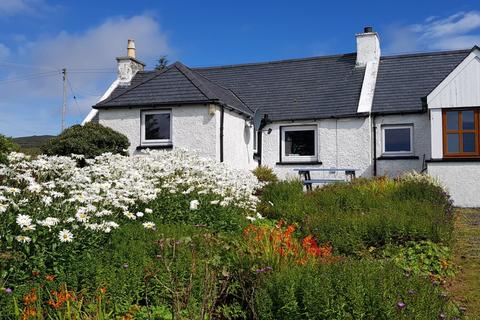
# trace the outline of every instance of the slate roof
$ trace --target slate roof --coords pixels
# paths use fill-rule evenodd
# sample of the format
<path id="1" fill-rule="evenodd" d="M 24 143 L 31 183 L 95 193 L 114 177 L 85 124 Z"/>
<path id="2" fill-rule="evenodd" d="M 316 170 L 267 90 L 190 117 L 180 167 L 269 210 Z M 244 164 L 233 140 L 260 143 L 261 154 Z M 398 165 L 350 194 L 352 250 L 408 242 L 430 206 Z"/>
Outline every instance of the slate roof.
<path id="1" fill-rule="evenodd" d="M 97 108 L 128 106 L 141 106 L 165 104 L 204 103 L 208 103 L 212 102 L 225 104 L 238 111 L 246 114 L 253 115 L 253 111 L 246 106 L 233 92 L 228 89 L 222 87 L 199 74 L 191 70 L 178 61 L 161 71 L 142 72 L 135 76 L 131 83 L 128 87 L 118 87 L 112 92 L 111 96 L 96 105 Z"/>
<path id="2" fill-rule="evenodd" d="M 224 104 L 250 116 L 257 109 L 274 121 L 356 116 L 365 116 L 357 113 L 358 105 L 365 69 L 355 66 L 356 53 L 347 54 L 259 63 L 199 68 L 189 68 L 178 62 L 171 65 L 161 72 L 155 71 L 138 72 L 128 88 L 116 88 L 110 97 L 96 105 L 95 108 L 175 104 L 202 103 L 215 102 Z M 471 50 L 459 50 L 453 51 L 387 56 L 381 58 L 373 103 L 372 112 L 380 114 L 418 112 L 425 111 L 421 100 L 432 90 L 466 57 Z"/>
<path id="3" fill-rule="evenodd" d="M 381 58 L 380 63 L 372 108 L 372 112 L 377 113 L 397 113 L 420 112 L 425 110 L 421 99 L 429 94 L 472 50 L 459 50 L 453 51 L 387 56 Z"/>

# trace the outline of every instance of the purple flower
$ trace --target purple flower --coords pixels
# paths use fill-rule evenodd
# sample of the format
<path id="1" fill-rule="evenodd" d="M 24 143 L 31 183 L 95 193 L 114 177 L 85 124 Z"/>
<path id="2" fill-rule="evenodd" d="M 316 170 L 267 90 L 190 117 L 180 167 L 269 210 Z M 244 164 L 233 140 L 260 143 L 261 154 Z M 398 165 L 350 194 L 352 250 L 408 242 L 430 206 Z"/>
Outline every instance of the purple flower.
<path id="1" fill-rule="evenodd" d="M 6 294 L 12 294 L 13 290 L 10 288 L 5 288 L 4 291 Z"/>
<path id="2" fill-rule="evenodd" d="M 398 303 L 397 301 L 397 307 L 401 310 L 405 308 L 406 306 L 406 305 L 403 301 L 399 301 Z"/>
<path id="3" fill-rule="evenodd" d="M 260 269 L 257 269 L 255 272 L 258 274 L 266 272 L 273 270 L 274 269 L 270 266 L 265 267 Z"/>

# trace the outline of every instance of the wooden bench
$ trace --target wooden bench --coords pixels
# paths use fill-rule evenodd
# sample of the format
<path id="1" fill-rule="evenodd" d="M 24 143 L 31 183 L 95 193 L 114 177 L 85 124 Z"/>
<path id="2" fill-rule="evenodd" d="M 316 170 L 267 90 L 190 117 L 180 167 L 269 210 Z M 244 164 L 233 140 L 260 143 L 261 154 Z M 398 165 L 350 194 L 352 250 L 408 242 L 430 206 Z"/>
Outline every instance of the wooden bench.
<path id="1" fill-rule="evenodd" d="M 355 178 L 357 169 L 345 168 L 301 168 L 292 170 L 297 171 L 303 183 L 306 187 L 308 191 L 312 191 L 312 185 L 315 184 L 343 183 L 356 179 Z M 321 179 L 311 179 L 311 171 L 316 172 L 328 172 L 330 173 L 345 172 L 345 179 L 327 179 L 329 178 Z"/>

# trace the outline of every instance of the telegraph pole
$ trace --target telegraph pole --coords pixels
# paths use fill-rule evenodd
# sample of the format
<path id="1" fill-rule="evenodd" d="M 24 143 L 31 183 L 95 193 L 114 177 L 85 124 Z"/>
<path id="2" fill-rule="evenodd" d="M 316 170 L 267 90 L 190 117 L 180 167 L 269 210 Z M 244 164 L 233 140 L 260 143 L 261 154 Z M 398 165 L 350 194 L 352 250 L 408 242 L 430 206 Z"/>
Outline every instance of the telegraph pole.
<path id="1" fill-rule="evenodd" d="M 66 68 L 64 68 L 62 69 L 63 79 L 63 102 L 61 116 L 61 131 L 63 132 L 65 128 L 65 118 L 67 102 L 67 72 Z"/>

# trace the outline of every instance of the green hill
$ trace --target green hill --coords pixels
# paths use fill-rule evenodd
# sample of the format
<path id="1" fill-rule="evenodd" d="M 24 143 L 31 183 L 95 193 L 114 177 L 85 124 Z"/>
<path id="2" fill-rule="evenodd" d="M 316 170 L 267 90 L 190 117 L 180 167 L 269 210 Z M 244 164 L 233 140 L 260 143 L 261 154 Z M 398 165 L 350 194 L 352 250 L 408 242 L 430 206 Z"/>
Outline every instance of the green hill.
<path id="1" fill-rule="evenodd" d="M 16 143 L 22 148 L 38 148 L 48 141 L 49 140 L 55 136 L 49 135 L 41 135 L 39 136 L 29 136 L 13 138 L 11 139 Z"/>

